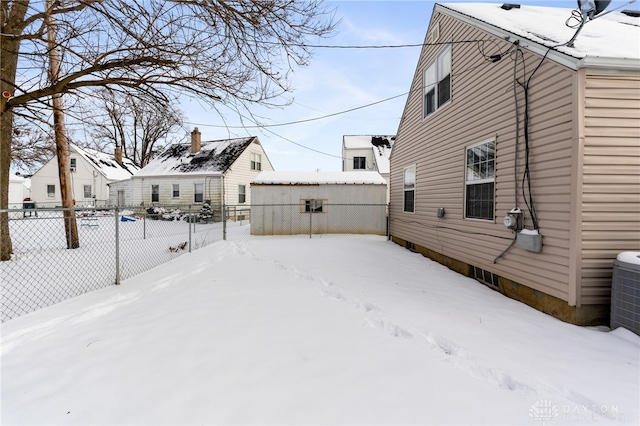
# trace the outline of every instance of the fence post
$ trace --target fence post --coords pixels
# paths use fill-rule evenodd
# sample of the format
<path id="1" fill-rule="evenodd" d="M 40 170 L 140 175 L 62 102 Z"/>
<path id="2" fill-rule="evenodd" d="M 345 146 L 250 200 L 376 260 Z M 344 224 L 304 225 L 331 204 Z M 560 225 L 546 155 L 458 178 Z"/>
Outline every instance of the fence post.
<path id="1" fill-rule="evenodd" d="M 120 285 L 120 250 L 119 227 L 119 210 L 116 206 L 114 211 L 115 223 L 115 263 L 116 261 L 115 270 L 115 285 Z"/>
<path id="2" fill-rule="evenodd" d="M 146 229 L 147 215 L 148 217 L 146 209 L 144 209 L 144 213 L 142 213 L 143 225 L 143 240 L 146 240 Z"/>
<path id="3" fill-rule="evenodd" d="M 223 203 L 222 207 L 222 211 L 223 231 L 223 240 L 227 240 L 227 233 L 226 214 L 226 210 L 227 208 Z"/>
<path id="4" fill-rule="evenodd" d="M 312 237 L 312 222 L 313 206 L 311 206 L 309 213 L 309 234 L 310 240 Z"/>
<path id="5" fill-rule="evenodd" d="M 191 205 L 189 205 L 188 215 L 189 237 L 189 253 L 191 253 L 192 247 L 192 226 L 191 224 L 194 219 L 191 214 Z M 194 227 L 195 229 L 195 225 L 194 223 Z"/>

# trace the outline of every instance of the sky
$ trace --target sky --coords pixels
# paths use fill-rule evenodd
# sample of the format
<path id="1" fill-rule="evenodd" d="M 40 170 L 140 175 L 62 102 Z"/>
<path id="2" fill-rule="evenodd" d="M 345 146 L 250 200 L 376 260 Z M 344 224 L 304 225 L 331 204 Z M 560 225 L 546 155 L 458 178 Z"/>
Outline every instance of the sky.
<path id="1" fill-rule="evenodd" d="M 216 112 L 193 101 L 185 101 L 182 105 L 188 128 L 198 127 L 204 140 L 253 135 L 259 137 L 274 168 L 279 171 L 341 171 L 341 144 L 343 135 L 395 135 L 420 54 L 420 47 L 381 49 L 316 49 L 309 66 L 295 71 L 292 80 L 294 91 L 291 95 L 294 103 L 281 109 L 256 109 L 251 111 L 264 117 L 263 122 L 275 124 L 314 118 L 347 110 L 398 96 L 394 99 L 370 107 L 307 123 L 261 129 L 229 129 L 221 127 L 224 123 Z M 435 2 L 417 0 L 413 1 L 329 1 L 328 5 L 336 8 L 336 18 L 342 21 L 335 36 L 321 43 L 335 45 L 398 45 L 423 43 Z M 523 4 L 576 8 L 576 1 L 517 1 Z M 241 124 L 230 111 L 225 117 L 226 125 L 237 126 Z M 628 1 L 612 1 L 608 9 L 619 7 Z M 637 4 L 623 8 L 637 9 Z M 295 144 L 303 145 L 311 149 L 303 148 Z"/>
<path id="2" fill-rule="evenodd" d="M 4 322 L 0 328 L 1 424 L 360 424 L 637 425 L 640 418 L 640 337 L 623 328 L 581 327 L 568 324 L 504 296 L 479 283 L 378 236 L 323 235 L 319 236 L 249 237 L 246 225 L 230 229 L 228 241 L 219 241 L 113 285 Z M 74 254 L 91 256 L 91 247 L 84 245 Z"/>

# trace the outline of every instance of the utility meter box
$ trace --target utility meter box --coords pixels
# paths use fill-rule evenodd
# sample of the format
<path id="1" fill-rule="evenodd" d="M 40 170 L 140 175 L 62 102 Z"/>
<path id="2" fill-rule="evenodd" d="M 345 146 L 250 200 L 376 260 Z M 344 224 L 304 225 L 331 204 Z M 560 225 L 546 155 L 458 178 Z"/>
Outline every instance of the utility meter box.
<path id="1" fill-rule="evenodd" d="M 536 252 L 537 253 L 542 251 L 542 235 L 539 234 L 537 230 L 530 230 L 524 229 L 517 233 L 516 247 L 532 252 Z"/>

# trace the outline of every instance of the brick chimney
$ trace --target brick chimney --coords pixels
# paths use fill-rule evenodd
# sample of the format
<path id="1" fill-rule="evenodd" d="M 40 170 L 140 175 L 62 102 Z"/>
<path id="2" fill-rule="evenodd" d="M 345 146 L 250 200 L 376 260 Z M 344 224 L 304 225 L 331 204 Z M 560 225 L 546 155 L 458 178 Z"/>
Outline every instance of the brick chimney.
<path id="1" fill-rule="evenodd" d="M 198 129 L 197 127 L 192 131 L 191 136 L 191 151 L 192 153 L 196 153 L 200 151 L 201 147 L 201 134 Z"/>
<path id="2" fill-rule="evenodd" d="M 122 165 L 122 147 L 120 146 L 116 146 L 115 149 L 114 155 L 115 159 L 118 164 Z"/>

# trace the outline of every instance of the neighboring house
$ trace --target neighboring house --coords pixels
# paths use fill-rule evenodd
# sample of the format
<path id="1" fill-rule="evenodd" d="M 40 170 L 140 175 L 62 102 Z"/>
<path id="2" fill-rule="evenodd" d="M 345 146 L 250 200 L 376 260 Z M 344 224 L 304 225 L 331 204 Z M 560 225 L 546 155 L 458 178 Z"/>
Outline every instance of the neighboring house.
<path id="1" fill-rule="evenodd" d="M 377 171 L 389 184 L 390 166 L 389 160 L 394 142 L 396 138 L 391 135 L 344 135 L 342 146 L 342 171 Z M 387 193 L 387 201 L 389 198 L 389 190 Z"/>
<path id="2" fill-rule="evenodd" d="M 391 158 L 391 187 L 390 230 L 394 241 L 489 285 L 505 294 L 566 321 L 579 324 L 606 323 L 609 313 L 613 261 L 619 252 L 640 251 L 640 18 L 613 11 L 586 23 L 571 48 L 565 45 L 577 31 L 564 25 L 572 10 L 547 7 L 468 3 L 435 4 Z"/>
<path id="3" fill-rule="evenodd" d="M 85 148 L 70 143 L 69 147 L 72 189 L 73 198 L 77 206 L 103 206 L 108 202 L 109 194 L 108 184 L 130 177 L 140 169 L 131 160 L 122 157 L 121 151 L 117 149 L 114 155 L 108 154 Z M 57 157 L 54 157 L 37 171 L 31 178 L 31 197 L 38 207 L 52 207 L 61 205 L 61 197 L 58 170 L 58 164 Z"/>
<path id="4" fill-rule="evenodd" d="M 379 173 L 371 171 L 353 172 L 262 172 L 251 183 L 253 198 L 251 208 L 251 235 L 286 235 L 318 233 L 372 234 L 385 235 L 387 222 L 386 183 Z"/>
<path id="5" fill-rule="evenodd" d="M 28 198 L 30 198 L 30 179 L 22 176 L 18 174 L 14 174 L 9 176 L 9 181 L 8 204 L 9 208 L 23 208 L 23 201 Z"/>
<path id="6" fill-rule="evenodd" d="M 116 206 L 119 200 L 129 205 L 185 205 L 209 203 L 213 207 L 218 208 L 223 204 L 230 206 L 247 206 L 251 203 L 250 182 L 263 170 L 274 170 L 257 137 L 250 137 L 201 142 L 201 133 L 197 128 L 191 134 L 191 143 L 169 145 L 134 176 L 130 180 L 112 185 L 111 204 Z"/>

